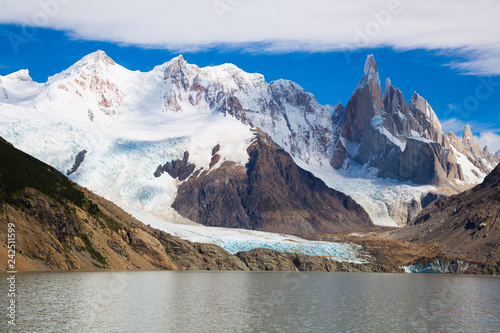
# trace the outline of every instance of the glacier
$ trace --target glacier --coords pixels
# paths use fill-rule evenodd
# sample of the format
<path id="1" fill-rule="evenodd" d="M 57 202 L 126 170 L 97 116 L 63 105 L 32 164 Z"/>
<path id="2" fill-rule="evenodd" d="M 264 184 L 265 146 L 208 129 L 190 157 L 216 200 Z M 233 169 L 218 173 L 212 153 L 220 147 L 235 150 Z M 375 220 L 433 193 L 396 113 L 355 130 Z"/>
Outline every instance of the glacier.
<path id="1" fill-rule="evenodd" d="M 296 236 L 259 231 L 252 230 L 204 226 L 185 219 L 179 215 L 166 219 L 138 209 L 129 209 L 128 211 L 131 215 L 150 226 L 169 233 L 173 235 L 193 242 L 213 244 L 217 245 L 221 247 L 232 254 L 242 251 L 247 251 L 258 248 L 262 248 L 284 252 L 299 253 L 314 256 L 322 256 L 337 261 L 363 264 L 371 261 L 371 257 L 363 251 L 361 246 L 356 244 L 340 242 L 310 241 Z"/>
<path id="2" fill-rule="evenodd" d="M 468 270 L 470 266 L 468 262 L 461 260 L 456 260 L 454 259 L 450 260 L 438 258 L 435 258 L 421 264 L 410 265 L 406 266 L 400 266 L 406 273 L 416 273 L 439 274 L 459 274 L 464 272 Z"/>

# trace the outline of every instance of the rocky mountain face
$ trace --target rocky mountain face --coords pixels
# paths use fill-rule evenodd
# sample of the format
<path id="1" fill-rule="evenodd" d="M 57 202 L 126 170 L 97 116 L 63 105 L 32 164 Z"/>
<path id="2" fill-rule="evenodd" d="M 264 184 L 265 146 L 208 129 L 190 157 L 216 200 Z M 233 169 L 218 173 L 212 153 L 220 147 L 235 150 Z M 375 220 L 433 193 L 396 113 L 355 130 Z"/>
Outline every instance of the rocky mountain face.
<path id="1" fill-rule="evenodd" d="M 84 161 L 85 155 L 87 152 L 86 150 L 82 150 L 76 155 L 74 164 L 73 164 L 72 168 L 67 171 L 66 173 L 68 176 L 76 172 L 83 161 Z"/>
<path id="2" fill-rule="evenodd" d="M 377 168 L 379 177 L 396 179 L 403 181 L 411 181 L 418 184 L 430 184 L 440 186 L 448 186 L 459 181 L 472 181 L 464 171 L 463 161 L 458 161 L 455 151 L 457 150 L 466 156 L 468 161 L 483 172 L 489 172 L 499 161 L 498 156 L 492 155 L 486 150 L 482 151 L 474 141 L 470 127 L 466 128 L 462 143 L 451 132 L 448 136 L 442 132 L 439 120 L 427 101 L 415 92 L 408 104 L 399 88 L 394 87 L 389 79 L 386 80 L 384 92 L 382 95 L 378 69 L 372 55 L 366 61 L 364 75 L 346 107 L 338 107 L 333 117 L 334 129 L 334 147 L 330 165 L 336 168 L 349 168 L 350 160 L 369 167 Z"/>
<path id="3" fill-rule="evenodd" d="M 470 126 L 466 125 L 463 136 L 461 140 L 452 132 L 447 134 L 456 155 L 463 156 L 475 167 L 485 174 L 488 174 L 500 161 L 500 157 L 497 152 L 490 153 L 487 145 L 483 149 L 476 143 Z M 476 170 L 471 170 L 477 177 L 481 177 Z"/>
<path id="4" fill-rule="evenodd" d="M 189 177 L 192 173 L 196 167 L 194 164 L 188 163 L 189 157 L 189 153 L 185 152 L 182 160 L 172 161 L 172 163 L 168 162 L 164 165 L 160 165 L 157 169 L 154 174 L 155 177 L 160 177 L 163 173 L 167 172 L 171 177 L 178 180 L 183 181 Z"/>
<path id="5" fill-rule="evenodd" d="M 249 161 L 244 167 L 228 160 L 210 165 L 217 166 L 210 170 L 197 170 L 193 176 L 179 186 L 178 193 L 172 206 L 183 216 L 193 221 L 210 226 L 242 228 L 272 232 L 299 234 L 316 234 L 352 231 L 367 231 L 376 229 L 367 213 L 349 196 L 329 188 L 318 178 L 297 166 L 289 154 L 280 147 L 264 132 L 256 130 L 256 137 L 248 148 Z M 179 160 L 172 163 L 173 165 L 183 162 Z M 213 150 L 214 158 L 217 150 Z"/>
<path id="6" fill-rule="evenodd" d="M 266 83 L 263 76 L 259 74 L 248 74 L 233 65 L 229 64 L 208 68 L 200 68 L 194 65 L 187 64 L 183 57 L 179 56 L 166 64 L 164 75 L 164 90 L 165 110 L 169 111 L 180 112 L 189 107 L 207 108 L 214 112 L 230 115 L 253 127 L 257 127 L 270 134 L 277 143 L 286 148 L 289 153 L 306 161 L 321 160 L 321 156 L 327 156 L 332 135 L 330 107 L 320 105 L 312 94 L 305 92 L 303 88 L 290 81 L 282 80 Z"/>
<path id="7" fill-rule="evenodd" d="M 189 242 L 143 224 L 112 203 L 73 183 L 55 169 L 16 149 L 0 137 L 0 236 L 6 239 L 9 228 L 14 228 L 16 232 L 16 270 L 21 271 L 58 270 L 155 270 L 163 269 L 174 270 L 212 270 L 329 271 L 402 272 L 397 268 L 389 265 L 340 263 L 324 258 L 260 249 L 232 254 L 215 245 Z M 7 264 L 7 243 L 3 242 L 0 257 Z M 8 270 L 3 266 L 0 271 Z"/>
<path id="8" fill-rule="evenodd" d="M 500 164 L 485 178 L 483 183 L 461 194 L 435 201 L 428 206 L 415 218 L 411 224 L 397 231 L 393 235 L 396 239 L 419 243 L 438 243 L 446 255 L 497 265 L 500 265 Z"/>

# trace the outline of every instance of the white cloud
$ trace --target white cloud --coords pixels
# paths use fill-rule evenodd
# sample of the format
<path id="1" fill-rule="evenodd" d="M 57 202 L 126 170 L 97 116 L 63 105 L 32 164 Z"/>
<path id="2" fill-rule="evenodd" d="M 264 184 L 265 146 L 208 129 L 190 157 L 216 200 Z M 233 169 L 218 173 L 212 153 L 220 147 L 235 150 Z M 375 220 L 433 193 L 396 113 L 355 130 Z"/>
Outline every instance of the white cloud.
<path id="1" fill-rule="evenodd" d="M 491 132 L 481 132 L 479 138 L 478 136 L 474 136 L 475 141 L 483 148 L 484 146 L 488 146 L 490 152 L 500 151 L 500 134 L 498 134 Z"/>
<path id="2" fill-rule="evenodd" d="M 463 133 L 465 126 L 469 123 L 455 118 L 445 120 L 441 121 L 441 127 L 443 132 L 445 133 L 449 133 L 450 131 L 458 135 Z M 471 126 L 471 129 L 473 129 L 473 126 Z"/>
<path id="3" fill-rule="evenodd" d="M 500 134 L 500 129 L 496 128 L 492 128 L 491 124 L 486 124 L 475 122 L 477 121 L 468 122 L 454 118 L 450 118 L 441 122 L 443 132 L 447 133 L 451 131 L 458 135 L 460 137 L 462 136 L 466 125 L 469 124 L 471 129 L 474 133 L 479 133 L 479 135 L 474 135 L 475 141 L 479 144 L 482 149 L 484 146 L 488 146 L 490 152 L 500 151 Z"/>
<path id="4" fill-rule="evenodd" d="M 494 133 L 500 133 L 500 128 L 494 128 L 491 124 L 481 123 L 474 120 L 470 121 L 466 121 L 454 118 L 452 118 L 445 120 L 441 121 L 441 125 L 443 133 L 449 133 L 450 131 L 454 133 L 460 137 L 462 136 L 466 125 L 470 125 L 471 129 L 475 134 L 479 133 L 479 135 L 474 135 L 475 140 L 482 148 L 487 144 L 491 152 L 500 150 L 500 135 Z"/>
<path id="5" fill-rule="evenodd" d="M 6 2 L 1 0 L 0 22 L 38 26 L 68 31 L 77 38 L 174 49 L 203 49 L 221 45 L 270 52 L 351 50 L 387 46 L 403 50 L 419 48 L 450 51 L 453 55 L 464 57 L 465 62 L 456 62 L 451 65 L 469 73 L 480 74 L 500 74 L 500 61 L 497 56 L 500 52 L 500 19 L 500 0 L 362 0 L 356 1 L 334 0 L 184 0 L 180 1 L 154 0 L 131 1 L 119 0 L 27 0 Z"/>

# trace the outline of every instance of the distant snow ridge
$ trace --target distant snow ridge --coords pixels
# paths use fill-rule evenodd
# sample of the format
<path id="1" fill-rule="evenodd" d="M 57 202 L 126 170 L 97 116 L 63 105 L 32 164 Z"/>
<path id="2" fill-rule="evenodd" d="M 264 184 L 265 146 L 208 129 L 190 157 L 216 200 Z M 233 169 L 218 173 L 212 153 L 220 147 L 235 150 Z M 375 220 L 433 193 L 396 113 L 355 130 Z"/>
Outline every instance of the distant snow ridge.
<path id="1" fill-rule="evenodd" d="M 249 128 L 260 127 L 290 154 L 299 165 L 324 180 L 327 185 L 350 195 L 364 207 L 376 224 L 389 225 L 404 224 L 411 216 L 409 206 L 430 191 L 439 190 L 439 186 L 460 186 L 479 182 L 499 157 L 479 150 L 470 136 L 459 139 L 452 133 L 446 135 L 441 132 L 439 121 L 426 101 L 416 93 L 408 105 L 401 92 L 388 79 L 382 96 L 378 71 L 373 56 L 368 57 L 364 75 L 352 98 L 359 97 L 367 103 L 357 105 L 350 101 L 347 105 L 323 106 L 309 93 L 293 82 L 282 80 L 266 83 L 263 75 L 247 73 L 231 64 L 202 68 L 189 64 L 180 56 L 147 72 L 131 71 L 117 64 L 101 50 L 84 57 L 66 70 L 49 78 L 45 84 L 33 82 L 26 70 L 0 77 L 0 135 L 25 151 L 64 172 L 73 167 L 75 155 L 86 149 L 85 158 L 71 179 L 130 211 L 138 210 L 165 221 L 182 220 L 170 206 L 176 195 L 179 182 L 166 174 L 156 179 L 154 173 L 158 166 L 182 157 L 186 150 L 190 155 L 189 162 L 208 171 L 213 147 L 219 144 L 221 161 L 234 161 L 244 166 L 248 159 L 247 149 L 254 137 Z M 446 170 L 446 179 L 456 181 L 456 185 L 410 182 L 412 175 L 401 179 L 401 171 L 387 168 L 389 156 L 410 153 L 413 147 L 420 147 L 437 158 Z M 415 165 L 412 153 L 406 157 L 410 167 Z M 374 147 L 379 154 L 372 154 Z"/>

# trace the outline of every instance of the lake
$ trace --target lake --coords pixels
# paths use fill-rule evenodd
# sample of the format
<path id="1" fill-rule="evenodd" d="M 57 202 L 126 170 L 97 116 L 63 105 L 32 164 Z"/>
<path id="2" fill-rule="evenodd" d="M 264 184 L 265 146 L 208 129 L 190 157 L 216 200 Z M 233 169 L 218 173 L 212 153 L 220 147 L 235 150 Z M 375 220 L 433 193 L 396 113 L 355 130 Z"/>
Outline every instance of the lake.
<path id="1" fill-rule="evenodd" d="M 412 274 L 239 272 L 182 272 L 149 272 L 17 273 L 17 328 L 11 332 L 209 332 L 498 332 L 500 328 L 500 277 Z M 2 274 L 1 284 L 3 310 L 8 304 L 6 275 Z M 2 333 L 7 331 L 7 319 L 3 314 Z"/>

